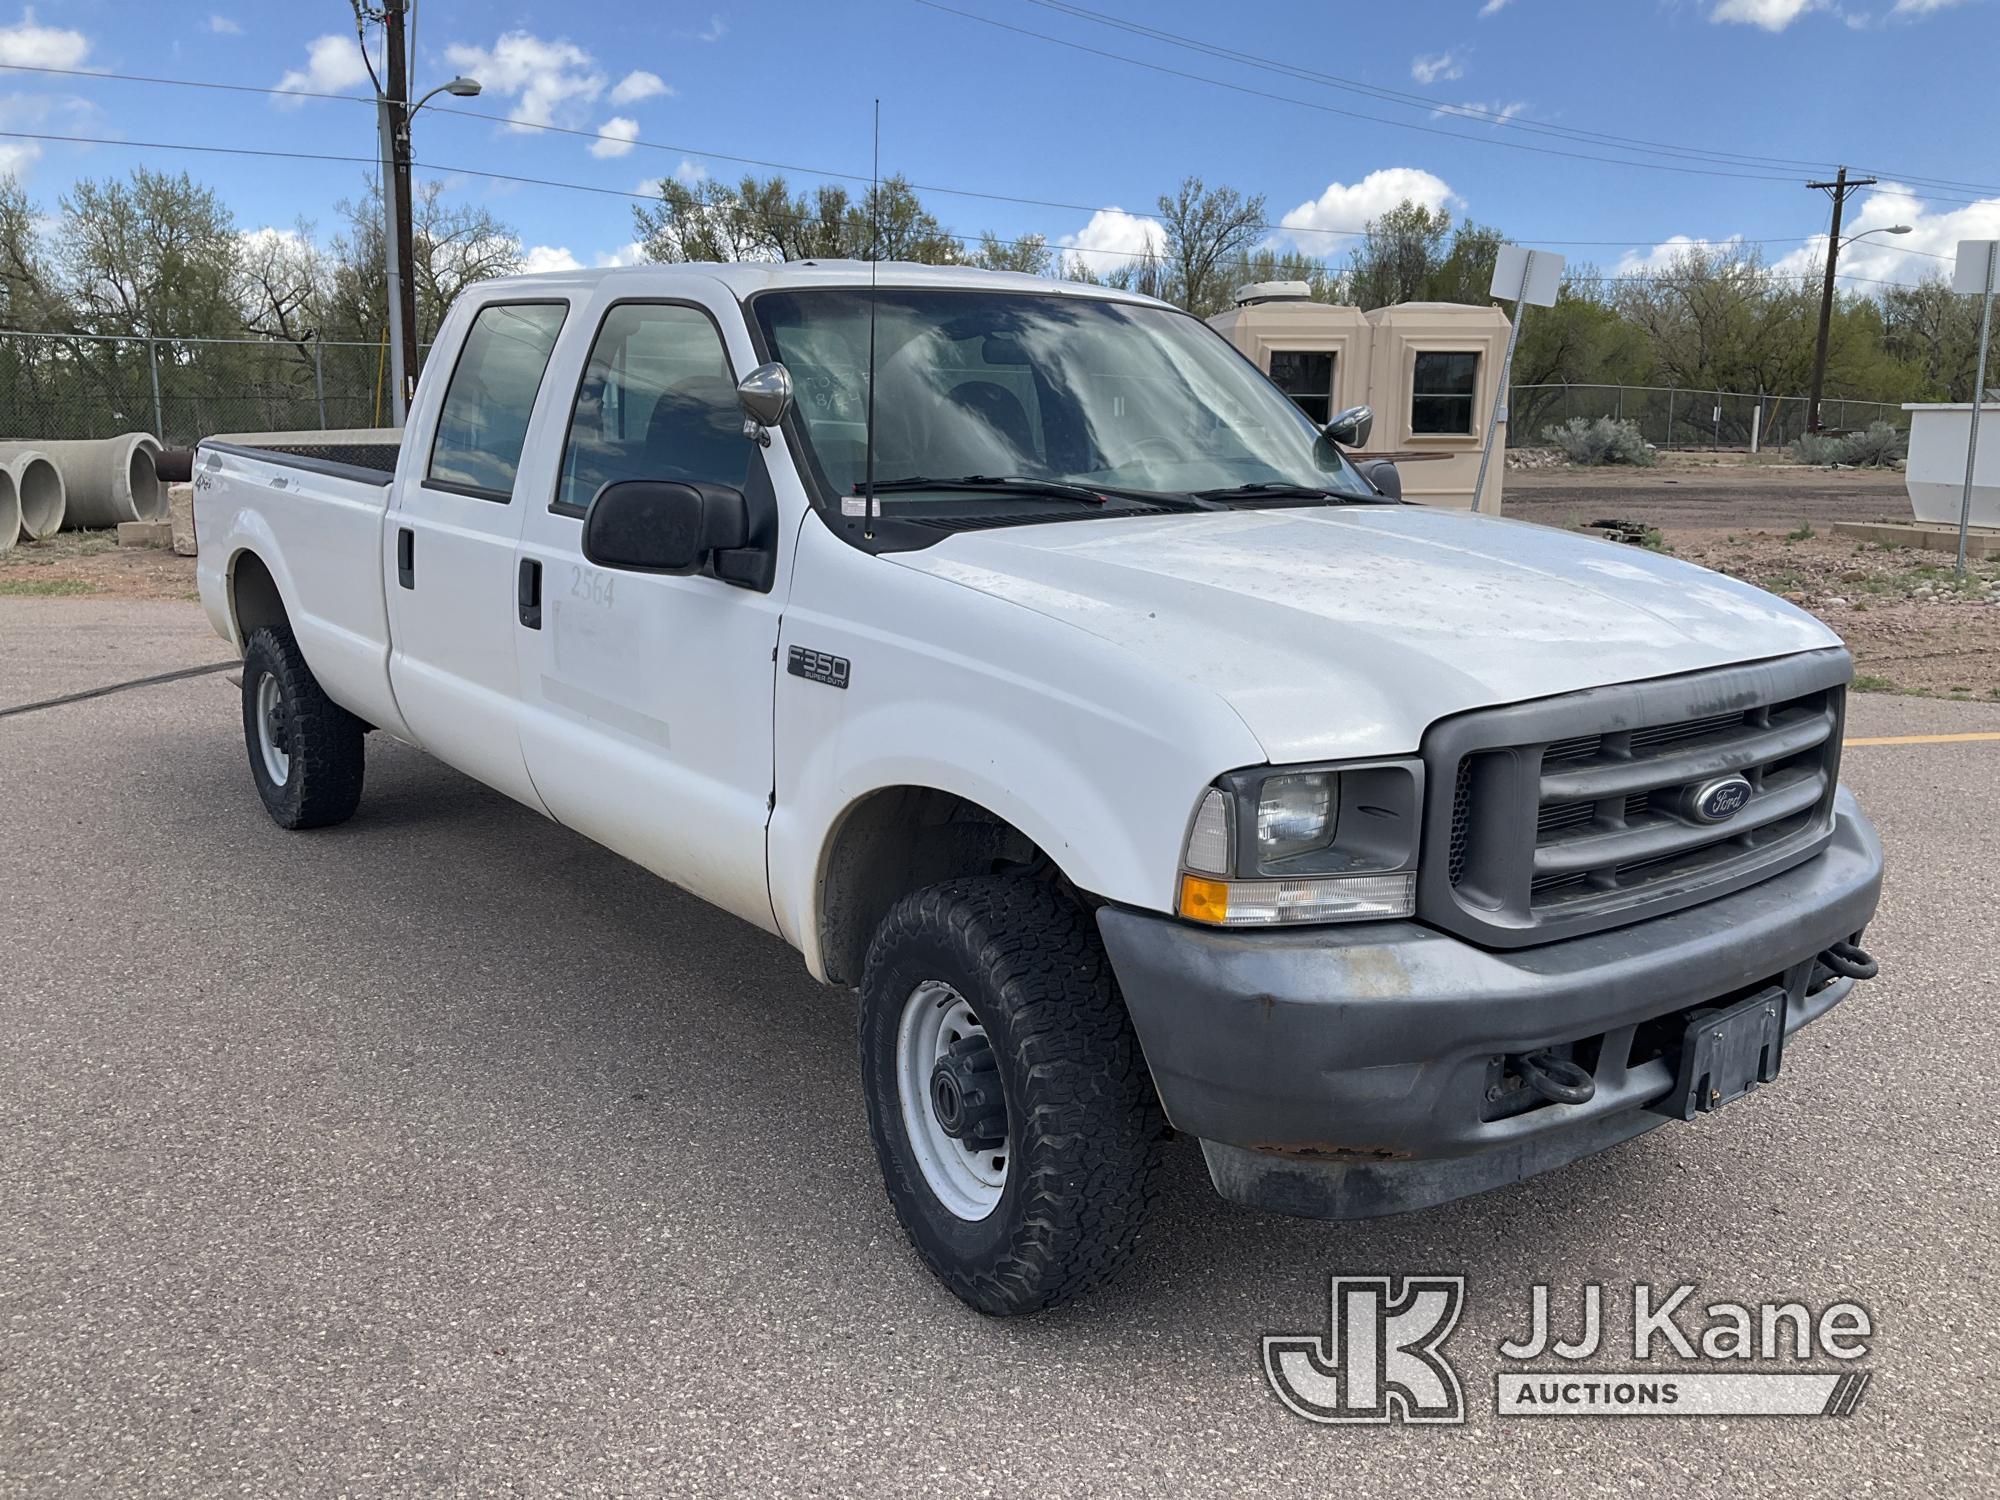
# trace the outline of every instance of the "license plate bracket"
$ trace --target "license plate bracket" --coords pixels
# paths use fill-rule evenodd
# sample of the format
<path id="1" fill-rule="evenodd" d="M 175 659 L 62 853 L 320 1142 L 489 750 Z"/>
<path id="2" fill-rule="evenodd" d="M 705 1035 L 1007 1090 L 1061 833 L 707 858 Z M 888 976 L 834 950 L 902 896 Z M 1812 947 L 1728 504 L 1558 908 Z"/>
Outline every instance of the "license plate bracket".
<path id="1" fill-rule="evenodd" d="M 1662 1102 L 1663 1111 L 1685 1119 L 1717 1110 L 1778 1077 L 1782 1061 L 1788 992 L 1774 985 L 1728 1007 L 1707 1008 L 1690 1013 L 1683 1037 L 1675 1092 Z"/>

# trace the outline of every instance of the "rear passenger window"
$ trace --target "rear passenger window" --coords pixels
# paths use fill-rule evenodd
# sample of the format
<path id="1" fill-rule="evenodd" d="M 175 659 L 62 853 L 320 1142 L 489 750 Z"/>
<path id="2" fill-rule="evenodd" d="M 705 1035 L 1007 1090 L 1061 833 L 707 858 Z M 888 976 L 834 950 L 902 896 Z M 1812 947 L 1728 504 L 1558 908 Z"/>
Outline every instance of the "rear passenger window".
<path id="1" fill-rule="evenodd" d="M 564 303 L 490 304 L 475 316 L 446 390 L 427 475 L 428 481 L 505 503 L 510 500 L 527 429 L 539 387 L 567 310 Z"/>
<path id="2" fill-rule="evenodd" d="M 606 315 L 587 364 L 572 416 L 554 508 L 580 516 L 603 485 L 624 480 L 695 481 L 743 487 L 754 446 L 743 436 L 743 420 L 724 347 L 716 327 L 699 308 L 637 303 L 615 306 Z"/>

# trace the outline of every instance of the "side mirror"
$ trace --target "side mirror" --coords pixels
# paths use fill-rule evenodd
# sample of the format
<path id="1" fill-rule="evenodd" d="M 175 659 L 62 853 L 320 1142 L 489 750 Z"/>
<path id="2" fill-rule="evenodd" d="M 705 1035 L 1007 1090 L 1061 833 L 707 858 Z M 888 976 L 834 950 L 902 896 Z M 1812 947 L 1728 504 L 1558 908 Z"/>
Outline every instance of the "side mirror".
<path id="1" fill-rule="evenodd" d="M 610 569 L 682 576 L 699 572 L 716 551 L 745 547 L 748 539 L 748 511 L 743 491 L 715 484 L 631 480 L 606 484 L 596 495 L 584 518 L 582 553 L 589 563 Z"/>
<path id="2" fill-rule="evenodd" d="M 1388 499 L 1400 501 L 1403 497 L 1399 471 L 1393 461 L 1385 458 L 1365 462 L 1357 466 L 1358 470 L 1377 492 Z"/>
<path id="3" fill-rule="evenodd" d="M 745 415 L 744 437 L 763 445 L 769 445 L 769 429 L 778 426 L 791 407 L 794 397 L 794 386 L 788 370 L 782 363 L 768 362 L 749 372 L 737 385 L 738 401 Z"/>
<path id="4" fill-rule="evenodd" d="M 1361 405 L 1340 411 L 1329 421 L 1323 430 L 1327 438 L 1344 447 L 1360 447 L 1366 444 L 1372 430 L 1373 412 L 1369 406 Z"/>

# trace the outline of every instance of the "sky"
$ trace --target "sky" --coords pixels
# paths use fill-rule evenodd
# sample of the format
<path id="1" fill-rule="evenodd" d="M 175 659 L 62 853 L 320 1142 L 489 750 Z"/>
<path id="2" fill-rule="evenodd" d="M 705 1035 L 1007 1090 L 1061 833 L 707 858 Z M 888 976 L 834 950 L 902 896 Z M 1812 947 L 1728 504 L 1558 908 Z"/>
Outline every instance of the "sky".
<path id="1" fill-rule="evenodd" d="M 486 85 L 478 100 L 438 99 L 413 126 L 418 173 L 513 225 L 535 270 L 632 260 L 631 203 L 660 178 L 784 171 L 796 189 L 831 180 L 866 186 L 874 101 L 881 99 L 881 172 L 910 178 L 943 224 L 964 236 L 1041 234 L 1106 269 L 1155 238 L 1154 200 L 1189 173 L 1266 198 L 1265 243 L 1340 258 L 1366 220 L 1410 197 L 1612 273 L 1645 274 L 1688 243 L 1753 242 L 1779 268 L 1807 273 L 1823 265 L 1828 197 L 1804 186 L 1842 162 L 1882 179 L 1850 201 L 1844 234 L 1907 223 L 1909 235 L 1874 234 L 1841 253 L 1847 288 L 1860 292 L 1946 270 L 1957 239 L 2000 237 L 2000 178 L 1990 102 L 2000 38 L 2000 0 L 1422 0 L 1222 7 L 1189 0 L 599 0 L 589 4 L 415 0 L 416 92 L 466 72 Z M 139 165 L 186 171 L 217 188 L 245 233 L 307 224 L 329 238 L 365 164 L 161 149 L 166 144 L 366 159 L 376 148 L 373 108 L 322 94 L 373 97 L 346 0 L 48 0 L 25 10 L 0 0 L 1 166 L 49 213 L 77 178 L 119 176 Z M 118 80 L 121 73 L 289 92 L 237 92 Z"/>

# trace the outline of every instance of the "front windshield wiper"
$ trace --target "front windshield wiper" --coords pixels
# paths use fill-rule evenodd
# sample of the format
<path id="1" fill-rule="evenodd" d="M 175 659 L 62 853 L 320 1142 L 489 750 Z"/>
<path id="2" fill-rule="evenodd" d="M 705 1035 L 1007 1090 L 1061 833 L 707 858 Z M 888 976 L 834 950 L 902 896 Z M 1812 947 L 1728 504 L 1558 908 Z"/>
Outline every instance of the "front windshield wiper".
<path id="1" fill-rule="evenodd" d="M 1216 501 L 1272 499 L 1321 499 L 1339 503 L 1354 502 L 1365 503 L 1365 498 L 1328 490 L 1281 482 L 1267 482 L 1201 490 L 1192 492 L 1197 499 Z"/>
<path id="2" fill-rule="evenodd" d="M 1022 476 L 992 476 L 971 475 L 951 478 L 912 476 L 874 482 L 873 489 L 876 494 L 922 491 L 963 491 L 1015 493 L 1040 497 L 1066 499 L 1100 506 L 1106 503 L 1106 493 L 1082 485 Z M 867 494 L 866 482 L 855 482 L 853 492 L 858 495 Z"/>

